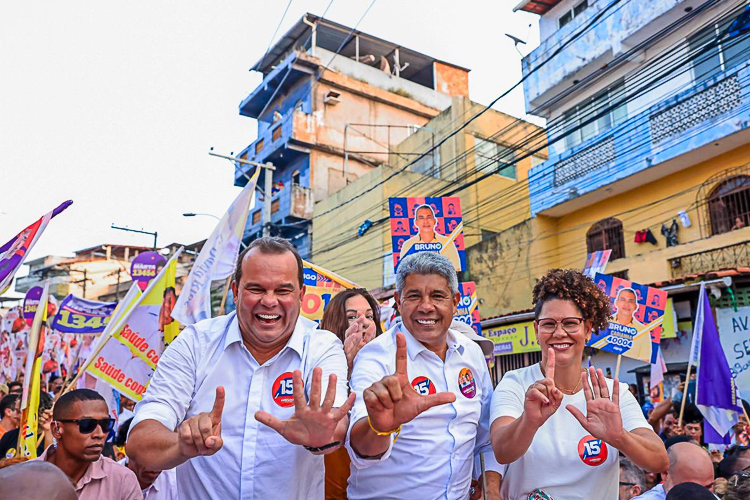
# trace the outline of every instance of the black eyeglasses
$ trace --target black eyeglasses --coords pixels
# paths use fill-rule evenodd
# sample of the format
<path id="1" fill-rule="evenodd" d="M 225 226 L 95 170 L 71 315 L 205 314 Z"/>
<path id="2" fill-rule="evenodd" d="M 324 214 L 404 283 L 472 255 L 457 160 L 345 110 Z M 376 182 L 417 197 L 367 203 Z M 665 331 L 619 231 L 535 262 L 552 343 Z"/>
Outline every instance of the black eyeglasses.
<path id="1" fill-rule="evenodd" d="M 574 333 L 578 332 L 584 320 L 583 318 L 577 317 L 567 317 L 558 322 L 556 319 L 547 318 L 536 320 L 540 333 L 551 334 L 557 330 L 557 325 L 560 324 L 566 333 Z"/>
<path id="2" fill-rule="evenodd" d="M 636 483 L 628 482 L 624 482 L 620 481 L 619 484 L 621 486 L 632 486 L 636 485 Z"/>
<path id="3" fill-rule="evenodd" d="M 99 419 L 87 418 L 81 419 L 65 419 L 57 420 L 58 422 L 67 423 L 77 423 L 81 434 L 88 434 L 93 432 L 98 424 L 104 433 L 109 433 L 114 428 L 115 420 L 112 418 Z"/>

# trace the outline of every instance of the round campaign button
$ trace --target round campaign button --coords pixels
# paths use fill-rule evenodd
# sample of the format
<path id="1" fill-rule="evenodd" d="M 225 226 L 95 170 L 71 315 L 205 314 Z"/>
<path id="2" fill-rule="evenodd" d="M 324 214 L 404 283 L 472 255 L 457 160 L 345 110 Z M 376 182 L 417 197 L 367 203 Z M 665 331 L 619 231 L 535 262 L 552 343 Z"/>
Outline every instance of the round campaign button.
<path id="1" fill-rule="evenodd" d="M 293 388 L 293 374 L 290 372 L 285 372 L 276 379 L 272 387 L 272 398 L 276 404 L 282 407 L 290 407 L 294 405 Z"/>
<path id="2" fill-rule="evenodd" d="M 473 398 L 476 394 L 476 384 L 473 373 L 469 368 L 463 368 L 460 372 L 458 377 L 458 381 L 460 392 L 467 398 Z"/>
<path id="3" fill-rule="evenodd" d="M 431 380 L 424 376 L 420 376 L 413 379 L 411 383 L 415 391 L 419 394 L 423 396 L 431 395 L 436 393 L 435 385 L 433 384 Z"/>
<path id="4" fill-rule="evenodd" d="M 579 456 L 584 463 L 590 466 L 598 466 L 604 463 L 608 456 L 607 444 L 600 439 L 595 438 L 591 435 L 587 435 L 580 440 L 578 444 L 578 452 Z"/>

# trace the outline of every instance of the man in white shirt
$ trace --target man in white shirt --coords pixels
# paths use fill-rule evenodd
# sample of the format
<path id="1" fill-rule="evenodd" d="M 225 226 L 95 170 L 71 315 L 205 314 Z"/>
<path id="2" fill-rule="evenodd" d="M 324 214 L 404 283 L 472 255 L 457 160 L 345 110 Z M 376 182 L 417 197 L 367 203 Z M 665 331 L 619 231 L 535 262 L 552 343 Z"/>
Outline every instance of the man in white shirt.
<path id="1" fill-rule="evenodd" d="M 301 301 L 304 294 L 302 261 L 292 244 L 280 238 L 259 238 L 240 255 L 232 287 L 237 313 L 207 320 L 185 329 L 163 354 L 143 399 L 137 406 L 127 446 L 128 455 L 150 470 L 164 470 L 177 467 L 178 492 L 181 499 L 323 499 L 324 462 L 320 454 L 334 451 L 343 443 L 348 425 L 347 413 L 353 403 L 354 394 L 347 398 L 347 363 L 341 342 L 330 332 L 316 330 L 316 323 L 299 316 Z"/>
<path id="2" fill-rule="evenodd" d="M 455 269 L 447 258 L 431 252 L 424 252 L 407 257 L 400 263 L 397 274 L 395 300 L 402 314 L 403 324 L 398 324 L 363 347 L 355 360 L 351 380 L 352 391 L 359 394 L 352 413 L 347 447 L 352 460 L 348 491 L 348 499 L 467 499 L 473 476 L 478 478 L 479 453 L 488 451 L 486 458 L 492 455 L 489 440 L 489 412 L 492 393 L 492 385 L 481 348 L 461 334 L 448 329 L 460 298 Z M 497 484 L 487 488 L 499 496 Z"/>

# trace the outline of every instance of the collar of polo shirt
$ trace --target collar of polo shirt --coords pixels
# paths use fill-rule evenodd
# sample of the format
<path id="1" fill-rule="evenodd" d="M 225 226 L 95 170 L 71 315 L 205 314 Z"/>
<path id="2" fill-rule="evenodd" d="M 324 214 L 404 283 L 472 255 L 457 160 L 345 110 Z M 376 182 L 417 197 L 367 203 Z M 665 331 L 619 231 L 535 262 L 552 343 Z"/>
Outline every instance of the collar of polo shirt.
<path id="1" fill-rule="evenodd" d="M 303 355 L 305 335 L 305 330 L 310 329 L 317 329 L 317 324 L 313 321 L 299 315 L 294 330 L 290 338 L 285 347 L 292 348 L 301 358 Z M 236 317 L 236 312 L 233 312 L 234 316 L 230 322 L 224 344 L 224 351 L 230 345 L 237 342 L 242 343 L 243 341 L 239 326 L 238 320 Z"/>
<path id="2" fill-rule="evenodd" d="M 406 340 L 407 350 L 409 357 L 413 360 L 423 351 L 429 350 L 423 344 L 413 337 L 411 334 L 402 323 L 395 327 L 393 335 L 399 331 L 409 334 L 404 336 Z M 464 342 L 472 342 L 464 337 L 460 334 L 448 328 L 446 339 L 448 350 L 454 350 L 459 352 L 459 354 L 463 355 L 464 349 Z"/>

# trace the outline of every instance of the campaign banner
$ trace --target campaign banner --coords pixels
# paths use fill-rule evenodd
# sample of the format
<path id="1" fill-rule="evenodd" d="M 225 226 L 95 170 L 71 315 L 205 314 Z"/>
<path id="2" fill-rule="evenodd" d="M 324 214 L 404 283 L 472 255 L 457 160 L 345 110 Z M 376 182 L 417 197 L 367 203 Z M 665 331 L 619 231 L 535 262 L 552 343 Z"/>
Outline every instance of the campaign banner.
<path id="1" fill-rule="evenodd" d="M 135 401 L 140 401 L 155 369 L 138 356 L 134 356 L 128 346 L 110 339 L 94 357 L 87 369 L 91 375 L 107 383 L 129 398 Z"/>
<path id="2" fill-rule="evenodd" d="M 38 307 L 39 302 L 42 295 L 43 289 L 41 286 L 35 286 L 28 290 L 25 296 L 23 304 L 23 316 L 28 326 L 31 326 Z"/>
<path id="3" fill-rule="evenodd" d="M 141 253 L 132 260 L 131 265 L 131 269 L 130 273 L 133 281 L 137 283 L 142 291 L 145 290 L 149 282 L 157 276 L 166 263 L 166 258 L 156 252 L 151 251 Z"/>
<path id="4" fill-rule="evenodd" d="M 716 316 L 720 342 L 736 385 L 743 399 L 750 400 L 750 306 L 743 306 L 735 310 L 731 308 L 716 308 Z"/>
<path id="5" fill-rule="evenodd" d="M 474 282 L 461 282 L 459 286 L 460 299 L 454 319 L 467 324 L 472 327 L 477 334 L 481 335 L 480 315 L 478 307 L 478 299 L 476 291 L 476 286 Z"/>
<path id="6" fill-rule="evenodd" d="M 597 273 L 604 273 L 611 254 L 612 250 L 608 249 L 608 250 L 599 251 L 588 254 L 586 260 L 582 273 L 587 276 L 593 279 Z"/>
<path id="7" fill-rule="evenodd" d="M 534 327 L 533 321 L 528 321 L 498 326 L 485 329 L 483 335 L 494 342 L 494 355 L 505 355 L 540 351 Z"/>
<path id="8" fill-rule="evenodd" d="M 132 308 L 123 324 L 115 326 L 113 337 L 127 347 L 133 355 L 140 358 L 151 367 L 155 367 L 165 347 L 165 336 L 168 325 L 178 326 L 171 317 L 171 307 L 175 306 L 171 296 L 174 289 L 174 278 L 177 254 L 175 254 L 156 280 L 152 281 L 136 305 Z"/>
<path id="9" fill-rule="evenodd" d="M 410 254 L 425 251 L 437 252 L 447 257 L 458 271 L 465 269 L 466 261 L 462 215 L 459 197 L 404 197 L 402 198 L 389 198 L 390 221 L 394 268 L 397 269 L 399 261 Z"/>
<path id="10" fill-rule="evenodd" d="M 667 301 L 666 291 L 640 284 L 624 279 L 598 273 L 594 277 L 595 283 L 609 296 L 612 312 L 607 330 L 594 332 L 587 345 L 598 349 L 655 364 L 658 355 Z"/>
<path id="11" fill-rule="evenodd" d="M 52 322 L 52 328 L 58 332 L 78 334 L 101 333 L 109 322 L 112 314 L 117 304 L 116 302 L 101 302 L 77 297 L 71 294 L 66 297 L 60 304 L 59 309 Z"/>
<path id="12" fill-rule="evenodd" d="M 305 294 L 302 299 L 301 310 L 301 315 L 319 323 L 323 316 L 324 309 L 328 304 L 333 296 L 342 290 L 357 287 L 354 283 L 332 272 L 303 260 L 304 269 L 303 278 L 304 276 Z"/>

